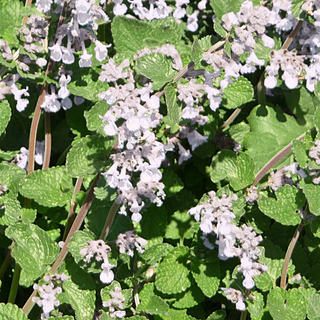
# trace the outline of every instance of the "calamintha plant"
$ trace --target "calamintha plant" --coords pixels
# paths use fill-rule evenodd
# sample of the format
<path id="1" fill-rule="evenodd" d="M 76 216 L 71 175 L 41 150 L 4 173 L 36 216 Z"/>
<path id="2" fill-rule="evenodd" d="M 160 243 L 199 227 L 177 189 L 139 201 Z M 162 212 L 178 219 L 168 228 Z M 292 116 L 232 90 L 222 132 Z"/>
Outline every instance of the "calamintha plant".
<path id="1" fill-rule="evenodd" d="M 320 200 L 320 5 L 317 1 L 289 0 L 258 1 L 226 0 L 197 1 L 185 0 L 54 0 L 18 1 L 1 0 L 0 5 L 0 241 L 1 248 L 0 286 L 0 319 L 53 319 L 102 320 L 127 318 L 135 320 L 248 319 L 311 320 L 320 318 Z"/>

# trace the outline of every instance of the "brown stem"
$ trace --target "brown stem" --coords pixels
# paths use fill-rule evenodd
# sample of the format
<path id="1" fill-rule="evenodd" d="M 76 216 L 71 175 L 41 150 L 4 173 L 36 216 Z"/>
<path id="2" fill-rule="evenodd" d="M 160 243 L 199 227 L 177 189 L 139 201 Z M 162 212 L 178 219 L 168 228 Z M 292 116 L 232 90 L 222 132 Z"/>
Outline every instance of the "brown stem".
<path id="1" fill-rule="evenodd" d="M 297 34 L 301 27 L 304 21 L 298 21 L 298 22 L 288 37 L 284 43 L 282 47 L 282 49 L 288 49 L 288 48 L 292 42 L 294 38 Z"/>
<path id="2" fill-rule="evenodd" d="M 74 234 L 82 225 L 83 221 L 86 216 L 94 198 L 94 189 L 96 186 L 99 179 L 99 174 L 98 174 L 89 190 L 86 198 L 84 203 L 81 208 L 79 213 L 76 218 L 65 241 L 64 245 L 61 250 L 55 262 L 52 266 L 49 272 L 51 274 L 55 273 L 62 263 L 67 255 L 68 251 L 68 244 L 70 243 L 70 239 L 74 236 Z M 36 296 L 37 291 L 35 290 L 29 298 L 23 307 L 23 311 L 27 316 L 34 306 L 34 302 L 32 301 L 32 297 Z"/>
<path id="3" fill-rule="evenodd" d="M 75 201 L 76 196 L 77 194 L 80 190 L 83 182 L 83 178 L 78 178 L 76 182 L 76 183 L 71 201 L 71 204 L 67 220 L 67 222 L 64 232 L 64 234 L 62 239 L 64 242 L 69 232 L 75 217 L 75 210 L 77 205 Z"/>
<path id="4" fill-rule="evenodd" d="M 101 240 L 105 240 L 109 232 L 115 216 L 120 205 L 118 204 L 114 201 L 113 205 L 112 206 L 109 211 L 104 227 L 101 233 L 100 238 Z"/>
<path id="5" fill-rule="evenodd" d="M 272 167 L 273 167 L 281 160 L 287 155 L 291 152 L 292 148 L 292 142 L 285 147 L 276 154 L 273 158 L 268 161 L 258 173 L 255 180 L 254 179 L 253 185 L 256 185 Z M 316 128 L 312 128 L 298 137 L 296 140 L 302 140 L 303 138 L 307 133 L 308 132 L 315 129 Z"/>
<path id="6" fill-rule="evenodd" d="M 281 276 L 280 285 L 281 288 L 286 288 L 286 281 L 288 268 L 291 257 L 295 246 L 300 235 L 304 225 L 304 221 L 302 221 L 298 226 L 288 247 L 286 254 Z"/>
<path id="7" fill-rule="evenodd" d="M 48 169 L 50 164 L 51 150 L 51 140 L 52 142 L 51 135 L 51 126 L 50 113 L 46 112 L 45 113 L 45 147 L 44 160 L 42 168 L 43 170 Z"/>

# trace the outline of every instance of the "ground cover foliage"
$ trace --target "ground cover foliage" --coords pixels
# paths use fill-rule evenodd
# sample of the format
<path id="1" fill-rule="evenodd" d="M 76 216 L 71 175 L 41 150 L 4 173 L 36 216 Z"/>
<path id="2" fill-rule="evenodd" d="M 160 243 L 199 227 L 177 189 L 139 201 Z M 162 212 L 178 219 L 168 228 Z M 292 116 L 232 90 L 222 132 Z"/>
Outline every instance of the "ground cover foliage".
<path id="1" fill-rule="evenodd" d="M 319 2 L 298 0 L 268 1 L 217 0 L 205 1 L 142 1 L 46 0 L 21 2 L 1 0 L 0 5 L 0 241 L 1 249 L 0 264 L 0 319 L 109 319 L 116 318 L 168 320 L 173 319 L 320 319 L 320 249 L 320 177 L 320 55 Z"/>

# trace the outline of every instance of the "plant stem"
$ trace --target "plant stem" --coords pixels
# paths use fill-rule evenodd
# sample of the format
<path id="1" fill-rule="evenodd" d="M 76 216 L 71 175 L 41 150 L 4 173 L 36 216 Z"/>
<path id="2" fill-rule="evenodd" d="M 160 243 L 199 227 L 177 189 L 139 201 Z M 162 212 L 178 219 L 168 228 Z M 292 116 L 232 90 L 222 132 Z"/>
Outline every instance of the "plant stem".
<path id="1" fill-rule="evenodd" d="M 61 265 L 67 255 L 68 251 L 68 244 L 70 243 L 70 239 L 74 236 L 74 234 L 81 226 L 85 217 L 86 216 L 95 196 L 93 191 L 96 186 L 99 179 L 99 174 L 98 174 L 92 184 L 89 190 L 86 198 L 81 208 L 79 213 L 76 218 L 65 241 L 64 245 L 59 254 L 55 262 L 52 266 L 49 272 L 51 274 L 55 273 Z M 25 314 L 28 315 L 34 306 L 34 302 L 32 300 L 33 297 L 36 296 L 37 292 L 35 289 L 34 291 L 25 304 L 22 309 Z"/>
<path id="2" fill-rule="evenodd" d="M 6 256 L 4 261 L 3 262 L 0 269 L 0 280 L 2 279 L 7 269 L 10 264 L 12 257 L 12 249 L 11 249 L 14 244 L 14 242 L 12 242 L 11 245 L 11 247 L 8 252 Z"/>
<path id="3" fill-rule="evenodd" d="M 253 185 L 256 185 L 272 167 L 273 167 L 281 160 L 292 151 L 292 142 L 291 142 L 281 150 L 273 157 L 268 161 L 258 173 L 253 183 Z M 299 140 L 301 141 L 306 134 L 310 131 L 314 130 L 316 128 L 312 128 L 310 129 L 301 135 L 297 138 L 294 140 Z"/>
<path id="4" fill-rule="evenodd" d="M 105 240 L 109 232 L 113 221 L 118 209 L 120 205 L 121 204 L 117 204 L 114 200 L 114 202 L 112 206 L 109 211 L 104 227 L 101 233 L 100 238 L 101 240 Z"/>
<path id="5" fill-rule="evenodd" d="M 282 49 L 288 49 L 288 48 L 292 42 L 294 38 L 297 34 L 301 27 L 304 21 L 298 21 L 298 22 L 284 43 L 282 47 Z"/>
<path id="6" fill-rule="evenodd" d="M 44 159 L 43 163 L 42 170 L 48 169 L 50 164 L 51 150 L 51 126 L 50 113 L 46 112 L 45 113 L 45 148 Z"/>
<path id="7" fill-rule="evenodd" d="M 83 178 L 78 178 L 76 182 L 76 183 L 71 201 L 70 209 L 68 214 L 67 223 L 64 232 L 62 240 L 64 241 L 66 238 L 69 232 L 75 217 L 75 210 L 77 205 L 75 201 L 77 193 L 80 191 L 83 182 Z"/>
<path id="8" fill-rule="evenodd" d="M 285 257 L 285 259 L 282 271 L 280 285 L 281 288 L 285 288 L 286 286 L 286 281 L 288 268 L 291 257 L 295 246 L 300 235 L 304 225 L 304 221 L 302 221 L 298 226 L 288 247 Z"/>
<path id="9" fill-rule="evenodd" d="M 8 303 L 10 303 L 14 304 L 15 302 L 16 297 L 18 288 L 19 286 L 19 281 L 21 270 L 20 264 L 16 263 L 11 286 L 9 295 L 8 299 Z"/>

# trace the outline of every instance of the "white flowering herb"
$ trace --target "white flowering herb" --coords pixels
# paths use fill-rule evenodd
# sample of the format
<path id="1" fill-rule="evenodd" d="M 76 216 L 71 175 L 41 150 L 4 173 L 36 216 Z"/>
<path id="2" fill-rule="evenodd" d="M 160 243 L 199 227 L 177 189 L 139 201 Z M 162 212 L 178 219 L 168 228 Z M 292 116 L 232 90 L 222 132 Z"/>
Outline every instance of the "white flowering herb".
<path id="1" fill-rule="evenodd" d="M 51 317 L 80 320 L 97 319 L 246 319 L 316 319 L 320 313 L 318 267 L 320 156 L 320 2 L 283 0 L 258 1 L 244 0 L 43 0 L 29 1 L 11 0 L 0 3 L 0 245 L 1 249 L 0 270 L 0 318 L 39 320 Z"/>

